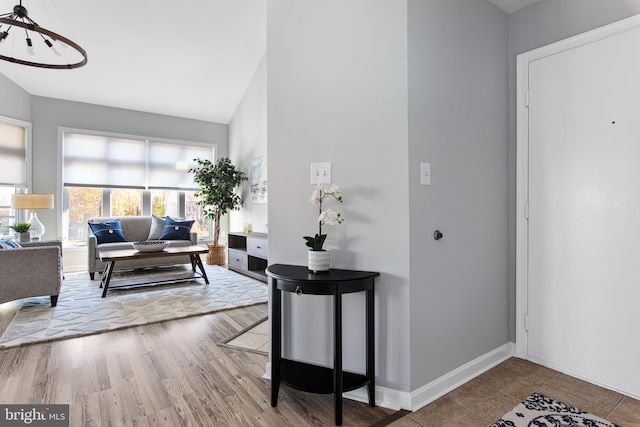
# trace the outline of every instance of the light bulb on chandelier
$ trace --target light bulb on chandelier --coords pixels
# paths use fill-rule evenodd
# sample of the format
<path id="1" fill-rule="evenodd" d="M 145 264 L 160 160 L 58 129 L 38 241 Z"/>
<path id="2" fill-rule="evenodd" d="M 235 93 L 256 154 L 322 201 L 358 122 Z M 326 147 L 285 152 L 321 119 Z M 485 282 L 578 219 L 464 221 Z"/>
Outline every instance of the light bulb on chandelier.
<path id="1" fill-rule="evenodd" d="M 28 16 L 28 12 L 20 0 L 20 5 L 15 5 L 12 12 L 0 15 L 0 59 L 19 64 L 42 68 L 59 69 L 70 69 L 82 67 L 86 64 L 88 59 L 86 51 L 75 42 L 59 34 L 40 26 Z M 14 49 L 14 44 L 18 41 L 9 42 L 12 38 L 13 32 L 9 31 L 14 27 L 23 28 L 26 34 L 26 52 L 20 49 Z M 40 36 L 53 55 L 39 55 L 38 49 L 31 40 L 35 34 Z M 54 45 L 54 41 L 62 48 L 70 47 L 73 49 L 65 50 L 64 56 Z"/>
<path id="2" fill-rule="evenodd" d="M 27 53 L 32 56 L 35 55 L 35 51 L 34 51 L 32 42 L 30 38 L 28 37 L 26 38 L 27 48 Z"/>

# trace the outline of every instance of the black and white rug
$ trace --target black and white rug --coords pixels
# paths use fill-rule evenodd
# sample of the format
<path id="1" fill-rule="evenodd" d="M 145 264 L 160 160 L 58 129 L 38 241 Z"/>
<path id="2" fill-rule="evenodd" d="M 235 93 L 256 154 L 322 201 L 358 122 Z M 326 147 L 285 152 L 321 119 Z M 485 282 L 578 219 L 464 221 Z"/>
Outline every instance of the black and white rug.
<path id="1" fill-rule="evenodd" d="M 106 331 L 187 317 L 266 302 L 268 298 L 268 288 L 266 284 L 215 265 L 204 265 L 210 284 L 206 286 L 202 279 L 191 281 L 151 287 L 141 287 L 128 290 L 110 290 L 105 298 L 101 298 L 100 280 L 90 281 L 88 273 L 67 274 L 63 283 L 57 306 L 51 308 L 49 296 L 24 299 L 21 306 L 0 338 L 0 349 L 27 344 L 98 333 Z M 131 278 L 142 275 L 165 275 L 172 272 L 165 268 L 152 271 L 130 271 L 122 274 Z M 184 267 L 168 267 L 178 273 Z"/>
<path id="2" fill-rule="evenodd" d="M 491 426 L 493 427 L 621 427 L 617 425 L 568 405 L 537 393 L 534 393 L 498 421 Z"/>

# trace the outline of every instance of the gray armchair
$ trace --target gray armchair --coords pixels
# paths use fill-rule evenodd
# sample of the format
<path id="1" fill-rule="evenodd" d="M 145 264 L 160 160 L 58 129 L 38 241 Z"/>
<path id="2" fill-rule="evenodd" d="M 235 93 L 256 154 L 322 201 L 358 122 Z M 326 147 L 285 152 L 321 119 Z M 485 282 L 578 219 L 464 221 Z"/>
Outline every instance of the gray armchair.
<path id="1" fill-rule="evenodd" d="M 49 295 L 51 299 L 51 307 L 56 306 L 63 279 L 62 256 L 60 246 L 37 246 L 35 247 L 25 247 L 17 249 L 0 249 L 0 303 L 31 297 Z"/>

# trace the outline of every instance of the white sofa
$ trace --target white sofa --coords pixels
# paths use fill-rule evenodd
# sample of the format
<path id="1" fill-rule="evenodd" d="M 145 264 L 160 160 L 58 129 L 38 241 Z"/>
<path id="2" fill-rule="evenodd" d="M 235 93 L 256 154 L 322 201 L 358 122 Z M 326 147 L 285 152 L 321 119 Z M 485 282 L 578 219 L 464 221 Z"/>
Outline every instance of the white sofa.
<path id="1" fill-rule="evenodd" d="M 156 231 L 159 224 L 159 217 L 149 216 L 120 216 L 118 217 L 100 217 L 88 219 L 88 222 L 104 222 L 119 219 L 126 242 L 119 242 L 98 244 L 95 236 L 89 226 L 88 243 L 88 271 L 92 280 L 94 280 L 96 272 L 102 273 L 105 265 L 99 258 L 99 251 L 104 250 L 115 250 L 132 249 L 132 242 L 144 241 L 149 240 L 150 233 L 153 226 Z M 159 266 L 181 264 L 190 264 L 190 257 L 187 254 L 183 257 L 151 258 L 145 259 L 121 261 L 116 264 L 116 270 L 120 270 L 144 267 Z M 169 246 L 188 246 L 197 244 L 197 233 L 191 231 L 189 240 L 169 240 Z"/>

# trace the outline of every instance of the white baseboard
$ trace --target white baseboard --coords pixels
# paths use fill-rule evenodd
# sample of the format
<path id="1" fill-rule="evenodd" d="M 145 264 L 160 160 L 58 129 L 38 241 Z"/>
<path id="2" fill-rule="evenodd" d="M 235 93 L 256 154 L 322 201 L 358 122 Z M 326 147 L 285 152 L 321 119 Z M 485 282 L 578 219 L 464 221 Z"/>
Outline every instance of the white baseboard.
<path id="1" fill-rule="evenodd" d="M 262 377 L 263 378 L 269 380 L 271 379 L 271 362 L 267 362 L 266 366 L 265 367 L 265 372 Z"/>
<path id="2" fill-rule="evenodd" d="M 410 401 L 410 393 L 379 386 L 375 386 L 376 406 L 378 406 L 394 410 L 406 409 L 406 403 Z M 366 387 L 360 388 L 343 394 L 343 397 L 353 400 L 365 403 L 368 403 L 368 395 Z"/>
<path id="3" fill-rule="evenodd" d="M 494 367 L 513 356 L 515 351 L 514 343 L 510 342 L 465 364 L 454 370 L 412 392 L 411 395 L 411 403 L 407 410 L 415 411 L 425 406 L 441 397 L 451 391 Z"/>
<path id="4" fill-rule="evenodd" d="M 469 362 L 412 392 L 405 392 L 376 385 L 376 405 L 393 410 L 405 409 L 412 411 L 416 411 L 483 373 L 513 356 L 515 351 L 514 343 L 510 342 Z M 343 397 L 362 402 L 368 402 L 368 397 L 366 387 L 343 393 Z M 270 362 L 267 362 L 263 378 L 270 379 Z"/>

